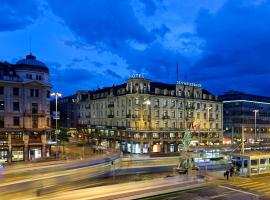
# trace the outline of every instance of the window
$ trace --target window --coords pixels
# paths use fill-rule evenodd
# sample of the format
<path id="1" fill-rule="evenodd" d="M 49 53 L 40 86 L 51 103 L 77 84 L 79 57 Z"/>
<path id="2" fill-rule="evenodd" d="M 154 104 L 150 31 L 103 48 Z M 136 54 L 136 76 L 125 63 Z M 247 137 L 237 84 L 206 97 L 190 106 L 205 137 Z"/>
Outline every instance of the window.
<path id="1" fill-rule="evenodd" d="M 13 95 L 15 96 L 19 96 L 19 88 L 13 88 Z"/>
<path id="2" fill-rule="evenodd" d="M 20 109 L 19 102 L 13 102 L 13 111 L 20 111 Z"/>
<path id="3" fill-rule="evenodd" d="M 48 89 L 47 94 L 47 98 L 50 98 L 50 91 Z"/>
<path id="4" fill-rule="evenodd" d="M 184 117 L 182 116 L 182 112 L 179 113 L 179 118 L 180 118 Z"/>
<path id="5" fill-rule="evenodd" d="M 35 89 L 35 97 L 39 97 L 39 90 L 37 89 Z"/>
<path id="6" fill-rule="evenodd" d="M 4 101 L 0 101 L 0 110 L 5 110 L 5 102 Z"/>
<path id="7" fill-rule="evenodd" d="M 28 79 L 32 79 L 32 74 L 26 74 L 26 78 Z"/>
<path id="8" fill-rule="evenodd" d="M 32 128 L 38 128 L 38 117 L 36 116 L 35 115 L 32 119 Z"/>
<path id="9" fill-rule="evenodd" d="M 158 139 L 159 139 L 159 133 L 153 133 L 153 138 Z"/>
<path id="10" fill-rule="evenodd" d="M 155 102 L 155 106 L 159 106 L 159 99 L 156 99 Z"/>
<path id="11" fill-rule="evenodd" d="M 39 90 L 37 89 L 30 89 L 30 96 L 33 97 L 39 97 Z"/>
<path id="12" fill-rule="evenodd" d="M 159 110 L 156 110 L 155 113 L 155 117 L 159 117 Z"/>
<path id="13" fill-rule="evenodd" d="M 4 117 L 2 116 L 0 116 L 0 128 L 4 128 Z"/>
<path id="14" fill-rule="evenodd" d="M 3 95 L 4 93 L 4 87 L 2 86 L 0 86 L 0 95 Z"/>
<path id="15" fill-rule="evenodd" d="M 36 80 L 42 80 L 42 75 L 36 75 Z"/>
<path id="16" fill-rule="evenodd" d="M 51 126 L 50 125 L 50 118 L 47 118 L 47 127 Z"/>
<path id="17" fill-rule="evenodd" d="M 139 98 L 135 98 L 135 103 L 137 106 L 140 102 L 139 103 Z"/>
<path id="18" fill-rule="evenodd" d="M 34 97 L 34 89 L 31 89 L 30 92 L 30 96 L 33 97 Z"/>
<path id="19" fill-rule="evenodd" d="M 197 103 L 197 109 L 200 109 L 200 103 Z"/>
<path id="20" fill-rule="evenodd" d="M 13 125 L 15 126 L 19 126 L 20 124 L 20 117 L 13 117 Z"/>
<path id="21" fill-rule="evenodd" d="M 32 114 L 37 114 L 38 112 L 38 104 L 36 103 L 32 103 Z"/>

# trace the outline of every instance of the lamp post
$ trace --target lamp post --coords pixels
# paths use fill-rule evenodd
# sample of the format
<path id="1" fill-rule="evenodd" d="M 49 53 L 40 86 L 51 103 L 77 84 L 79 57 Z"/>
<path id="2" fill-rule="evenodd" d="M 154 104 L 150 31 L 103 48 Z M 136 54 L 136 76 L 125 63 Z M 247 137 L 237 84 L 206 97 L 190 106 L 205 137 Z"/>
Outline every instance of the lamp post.
<path id="1" fill-rule="evenodd" d="M 254 129 L 255 135 L 255 141 L 257 141 L 257 129 L 256 131 L 257 127 L 256 129 L 257 124 L 256 120 L 257 122 L 257 113 L 260 111 L 257 109 L 255 109 L 253 110 L 254 114 L 254 125 L 255 131 Z"/>
<path id="2" fill-rule="evenodd" d="M 58 156 L 58 140 L 57 142 L 58 138 L 57 140 L 58 130 L 57 124 L 58 116 L 58 97 L 61 97 L 62 95 L 62 94 L 58 92 L 55 92 L 51 93 L 51 96 L 55 96 L 55 110 L 56 114 L 55 119 L 55 126 L 56 124 L 55 129 L 55 133 L 56 139 L 55 137 L 56 143 L 56 159 Z"/>
<path id="3" fill-rule="evenodd" d="M 212 108 L 213 107 L 209 107 L 205 108 L 207 109 L 208 123 L 208 128 L 207 139 L 207 143 L 209 146 L 209 141 L 210 127 L 210 111 Z"/>

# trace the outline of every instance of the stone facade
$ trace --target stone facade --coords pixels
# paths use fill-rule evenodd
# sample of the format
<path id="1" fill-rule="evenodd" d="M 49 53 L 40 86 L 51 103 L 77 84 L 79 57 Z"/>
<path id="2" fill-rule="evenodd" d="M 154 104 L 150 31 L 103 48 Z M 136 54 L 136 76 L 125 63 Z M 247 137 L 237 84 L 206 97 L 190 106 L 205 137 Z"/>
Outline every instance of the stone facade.
<path id="1" fill-rule="evenodd" d="M 49 147 L 47 144 L 47 137 L 50 130 L 50 89 L 51 87 L 49 75 L 49 71 L 45 64 L 39 61 L 33 55 L 29 55 L 24 59 L 19 61 L 15 64 L 11 64 L 6 62 L 0 63 L 0 160 L 9 161 L 32 160 L 49 156 Z"/>
<path id="2" fill-rule="evenodd" d="M 216 97 L 203 88 L 198 84 L 179 82 L 176 84 L 156 83 L 142 77 L 134 77 L 129 79 L 123 84 L 93 91 L 80 91 L 77 93 L 79 114 L 78 122 L 81 127 L 85 127 L 85 131 L 89 134 L 91 142 L 98 146 L 106 145 L 119 147 L 124 151 L 136 153 L 165 152 L 176 152 L 180 150 L 185 129 L 191 130 L 193 135 L 192 140 L 192 144 L 209 145 L 222 143 L 223 115 L 222 117 L 223 109 L 222 102 L 218 101 Z"/>

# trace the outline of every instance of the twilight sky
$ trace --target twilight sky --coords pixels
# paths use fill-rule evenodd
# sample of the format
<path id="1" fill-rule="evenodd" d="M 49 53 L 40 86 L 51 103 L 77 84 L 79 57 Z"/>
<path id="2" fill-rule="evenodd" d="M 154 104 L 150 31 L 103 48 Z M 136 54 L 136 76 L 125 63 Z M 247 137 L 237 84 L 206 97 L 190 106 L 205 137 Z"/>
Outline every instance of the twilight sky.
<path id="1" fill-rule="evenodd" d="M 32 52 L 40 60 L 46 63 L 50 69 L 53 89 L 62 92 L 65 96 L 71 94 L 80 89 L 92 89 L 122 83 L 128 78 L 131 73 L 143 73 L 145 77 L 155 81 L 176 83 L 176 64 L 179 63 L 179 80 L 183 80 L 186 72 L 187 81 L 203 84 L 205 88 L 216 94 L 220 94 L 230 89 L 269 96 L 270 76 L 270 0 L 149 0 L 26 0 L 0 0 L 0 61 L 8 61 L 14 63 L 30 52 L 29 43 L 31 37 Z"/>

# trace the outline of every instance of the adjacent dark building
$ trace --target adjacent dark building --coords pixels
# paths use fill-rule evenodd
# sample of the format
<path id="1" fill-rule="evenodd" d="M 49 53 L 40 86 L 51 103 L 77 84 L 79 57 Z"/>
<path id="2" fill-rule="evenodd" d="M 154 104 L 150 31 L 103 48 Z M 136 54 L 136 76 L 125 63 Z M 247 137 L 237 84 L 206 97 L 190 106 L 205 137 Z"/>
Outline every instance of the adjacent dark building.
<path id="1" fill-rule="evenodd" d="M 218 97 L 219 99 L 223 101 L 224 136 L 236 139 L 241 137 L 242 127 L 245 134 L 249 141 L 258 140 L 262 139 L 266 141 L 270 139 L 269 135 L 270 131 L 270 97 L 260 96 L 250 94 L 246 94 L 242 92 L 234 91 L 229 91 Z"/>
<path id="2" fill-rule="evenodd" d="M 71 95 L 66 97 L 62 97 L 58 99 L 58 110 L 60 113 L 60 118 L 58 121 L 58 128 L 64 127 L 65 128 L 76 128 L 77 126 L 78 115 L 77 110 L 77 95 L 75 94 L 76 95 Z M 51 101 L 51 110 L 54 111 L 55 111 L 55 100 Z M 55 120 L 52 120 L 52 127 L 55 127 Z"/>

